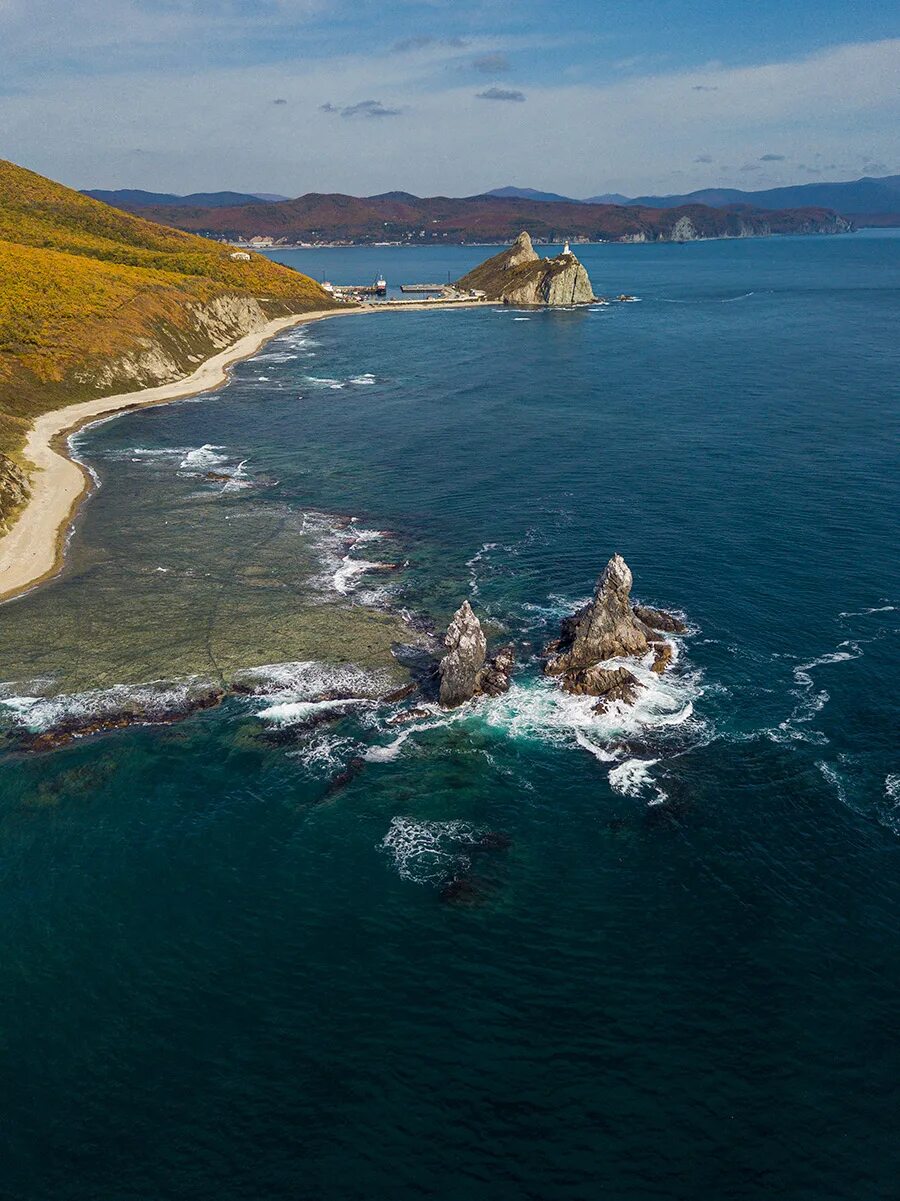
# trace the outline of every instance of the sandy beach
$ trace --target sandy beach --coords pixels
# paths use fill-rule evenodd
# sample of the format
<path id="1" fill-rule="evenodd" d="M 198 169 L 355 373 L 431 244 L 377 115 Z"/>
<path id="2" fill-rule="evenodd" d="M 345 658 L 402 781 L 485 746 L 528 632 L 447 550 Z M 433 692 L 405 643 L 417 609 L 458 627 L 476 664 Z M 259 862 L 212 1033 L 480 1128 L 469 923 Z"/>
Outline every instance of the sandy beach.
<path id="1" fill-rule="evenodd" d="M 11 530 L 0 541 L 0 601 L 9 600 L 57 574 L 62 565 L 68 537 L 79 506 L 93 483 L 88 471 L 69 456 L 68 437 L 96 421 L 142 407 L 164 404 L 227 384 L 229 367 L 256 354 L 270 339 L 288 328 L 328 318 L 383 311 L 411 311 L 482 306 L 484 302 L 403 301 L 366 305 L 355 308 L 314 311 L 274 320 L 205 361 L 194 373 L 177 381 L 129 393 L 119 394 L 82 402 L 41 415 L 30 430 L 23 453 L 34 467 L 30 477 L 31 496 Z"/>

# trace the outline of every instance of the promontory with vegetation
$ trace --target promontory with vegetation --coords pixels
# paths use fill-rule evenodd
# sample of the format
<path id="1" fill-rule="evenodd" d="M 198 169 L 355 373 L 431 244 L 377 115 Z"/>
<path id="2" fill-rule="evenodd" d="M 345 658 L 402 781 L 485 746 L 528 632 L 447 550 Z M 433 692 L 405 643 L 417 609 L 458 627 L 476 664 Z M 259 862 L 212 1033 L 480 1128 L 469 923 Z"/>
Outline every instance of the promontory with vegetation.
<path id="1" fill-rule="evenodd" d="M 99 396 L 166 383 L 188 376 L 207 358 L 278 317 L 335 307 L 333 299 L 308 277 L 266 259 L 125 213 L 6 161 L 0 160 L 0 534 L 27 496 L 29 464 L 21 454 L 27 430 L 40 414 Z"/>
<path id="2" fill-rule="evenodd" d="M 593 287 L 585 269 L 566 243 L 563 253 L 552 258 L 541 258 L 534 249 L 529 233 L 522 231 L 512 246 L 485 261 L 458 281 L 457 286 L 462 291 L 482 292 L 487 299 L 508 304 L 539 305 L 565 305 L 589 303 L 594 299 Z"/>

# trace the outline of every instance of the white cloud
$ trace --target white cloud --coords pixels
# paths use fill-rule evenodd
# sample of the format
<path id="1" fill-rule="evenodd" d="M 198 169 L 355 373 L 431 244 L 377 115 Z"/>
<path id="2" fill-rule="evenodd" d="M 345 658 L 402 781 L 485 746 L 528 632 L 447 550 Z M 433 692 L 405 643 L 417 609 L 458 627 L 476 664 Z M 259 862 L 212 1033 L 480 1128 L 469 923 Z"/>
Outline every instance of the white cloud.
<path id="1" fill-rule="evenodd" d="M 482 38 L 460 48 L 432 42 L 405 54 L 357 55 L 246 68 L 143 72 L 43 80 L 27 95 L 0 96 L 5 155 L 77 186 L 133 186 L 184 191 L 228 187 L 272 191 L 338 190 L 364 194 L 398 188 L 424 193 L 467 194 L 515 177 L 535 187 L 585 196 L 609 189 L 637 194 L 662 190 L 668 178 L 678 178 L 678 191 L 712 182 L 707 161 L 736 164 L 730 174 L 738 181 L 740 165 L 757 161 L 768 146 L 776 145 L 787 160 L 774 182 L 796 178 L 789 162 L 840 164 L 856 161 L 855 146 L 864 146 L 869 161 L 895 163 L 900 39 L 841 45 L 803 59 L 738 68 L 709 64 L 698 70 L 627 76 L 604 85 L 527 83 L 528 103 L 485 103 L 447 67 L 481 53 L 505 53 L 517 44 L 512 39 Z M 326 101 L 344 109 L 376 96 L 384 109 L 403 110 L 403 120 L 343 120 L 319 109 Z M 183 19 L 184 9 L 169 9 L 172 20 Z"/>

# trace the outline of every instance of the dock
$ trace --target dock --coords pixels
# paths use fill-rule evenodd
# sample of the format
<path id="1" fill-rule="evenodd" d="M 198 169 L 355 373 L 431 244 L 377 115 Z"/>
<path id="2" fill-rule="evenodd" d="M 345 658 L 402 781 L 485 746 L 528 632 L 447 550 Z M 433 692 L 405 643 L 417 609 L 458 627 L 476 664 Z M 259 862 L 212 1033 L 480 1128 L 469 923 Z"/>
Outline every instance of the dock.
<path id="1" fill-rule="evenodd" d="M 401 293 L 442 293 L 448 289 L 448 285 L 442 284 L 409 284 L 400 286 Z"/>

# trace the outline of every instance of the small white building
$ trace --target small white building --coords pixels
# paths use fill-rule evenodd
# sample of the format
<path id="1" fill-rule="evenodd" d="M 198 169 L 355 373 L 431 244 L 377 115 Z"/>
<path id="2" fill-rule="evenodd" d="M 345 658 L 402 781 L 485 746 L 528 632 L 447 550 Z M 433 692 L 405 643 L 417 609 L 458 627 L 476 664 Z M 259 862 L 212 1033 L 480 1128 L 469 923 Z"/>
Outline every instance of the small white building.
<path id="1" fill-rule="evenodd" d="M 229 256 L 230 260 L 246 262 L 251 261 L 251 255 L 243 251 L 234 251 Z"/>

